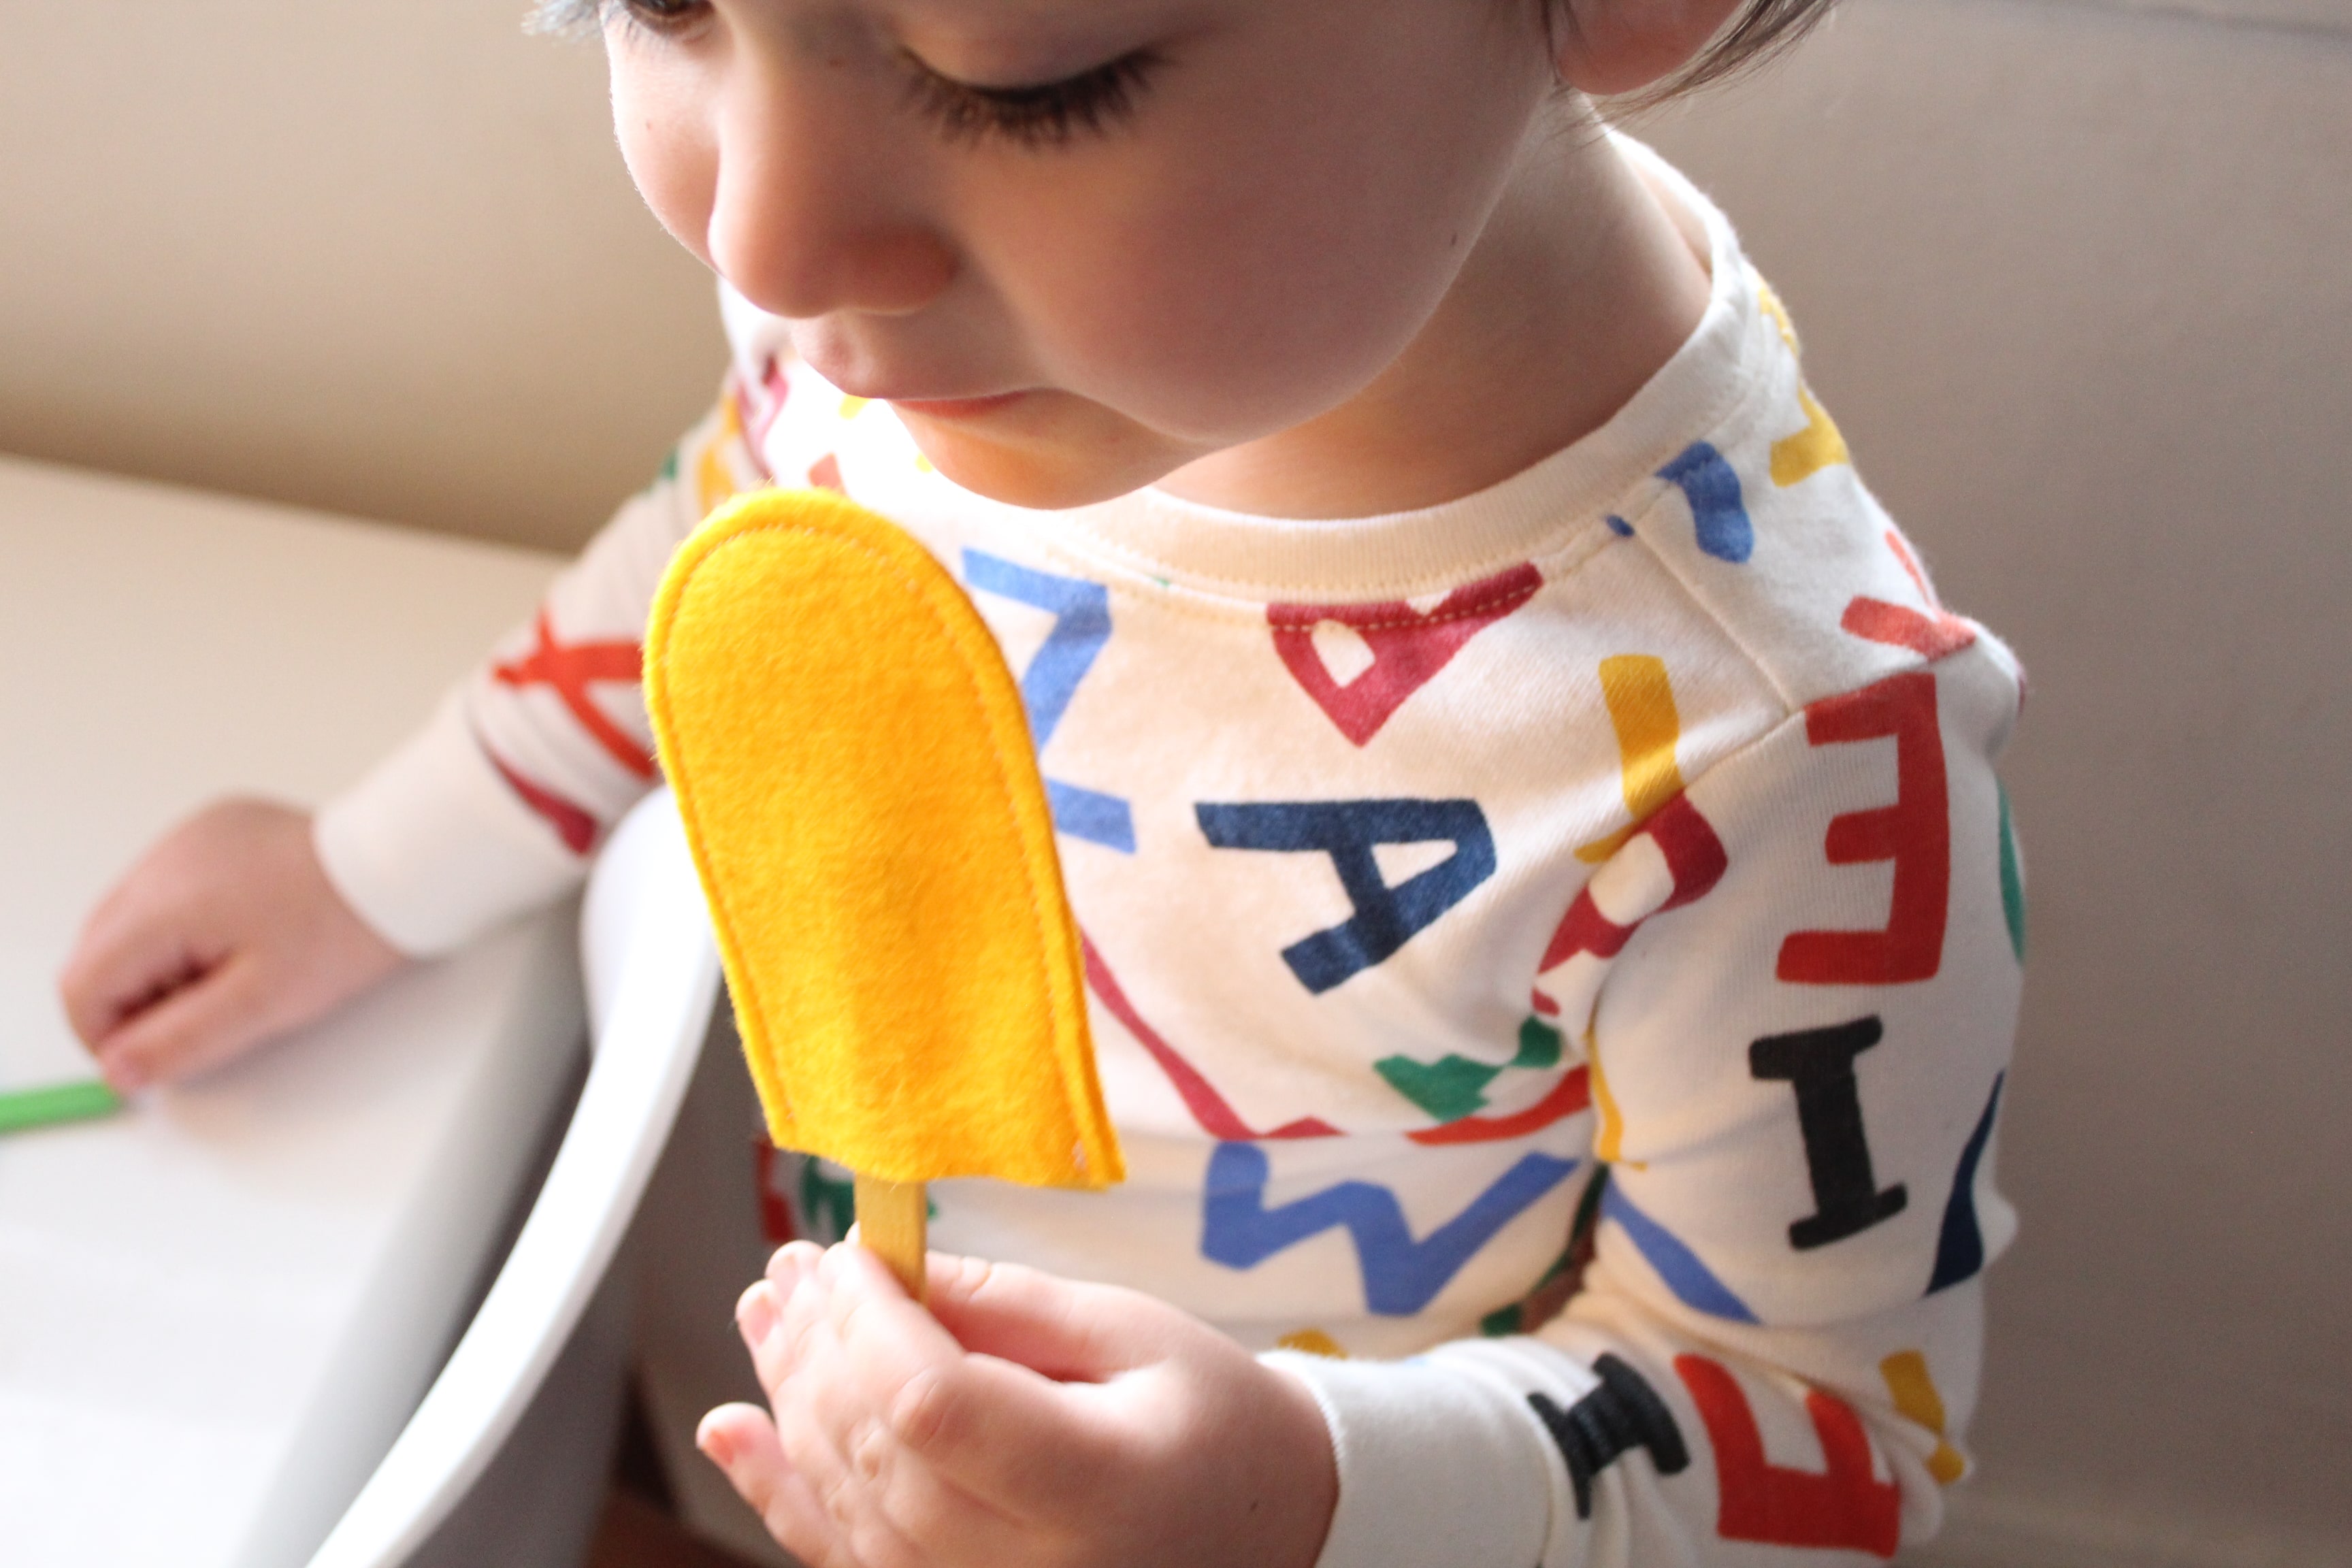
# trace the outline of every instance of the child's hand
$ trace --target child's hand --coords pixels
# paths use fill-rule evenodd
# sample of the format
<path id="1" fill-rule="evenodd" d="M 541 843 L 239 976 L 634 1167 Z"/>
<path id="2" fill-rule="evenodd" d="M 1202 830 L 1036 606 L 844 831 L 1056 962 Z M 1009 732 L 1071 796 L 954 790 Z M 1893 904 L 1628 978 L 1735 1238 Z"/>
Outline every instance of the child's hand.
<path id="1" fill-rule="evenodd" d="M 335 893 L 315 855 L 307 813 L 257 800 L 229 800 L 210 805 L 166 835 L 91 911 L 58 980 L 67 1015 L 110 1085 L 122 1091 L 218 1066 L 270 1037 L 307 1023 L 388 974 L 404 962 Z"/>
<path id="2" fill-rule="evenodd" d="M 774 1412 L 729 1405 L 704 1417 L 698 1441 L 783 1545 L 814 1568 L 911 1568 L 966 1564 L 1309 1568 L 1320 1550 L 1337 1497 L 1336 1469 L 1324 1421 L 1308 1390 L 1176 1309 L 1134 1291 L 1069 1282 L 1028 1268 L 932 1256 L 927 1313 L 864 1247 L 791 1244 L 740 1302 L 737 1318 Z"/>

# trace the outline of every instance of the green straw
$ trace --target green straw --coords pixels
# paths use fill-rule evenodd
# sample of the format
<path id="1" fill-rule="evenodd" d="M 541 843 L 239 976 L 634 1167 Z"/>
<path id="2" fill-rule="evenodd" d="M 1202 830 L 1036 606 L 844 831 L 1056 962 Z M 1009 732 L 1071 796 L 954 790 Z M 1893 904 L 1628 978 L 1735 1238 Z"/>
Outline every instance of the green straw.
<path id="1" fill-rule="evenodd" d="M 58 1123 L 109 1115 L 121 1109 L 123 1101 L 100 1080 L 89 1079 L 0 1093 L 0 1135 Z"/>

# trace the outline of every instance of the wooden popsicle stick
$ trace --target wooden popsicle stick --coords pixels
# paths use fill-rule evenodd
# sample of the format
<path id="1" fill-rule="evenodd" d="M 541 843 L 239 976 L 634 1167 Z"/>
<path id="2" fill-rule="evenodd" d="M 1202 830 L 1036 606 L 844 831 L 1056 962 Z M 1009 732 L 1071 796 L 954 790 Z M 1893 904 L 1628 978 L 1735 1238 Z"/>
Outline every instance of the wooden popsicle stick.
<path id="1" fill-rule="evenodd" d="M 892 1183 L 854 1172 L 856 1214 L 862 1245 L 880 1257 L 919 1304 L 927 1299 L 927 1235 L 928 1200 L 924 1183 Z"/>

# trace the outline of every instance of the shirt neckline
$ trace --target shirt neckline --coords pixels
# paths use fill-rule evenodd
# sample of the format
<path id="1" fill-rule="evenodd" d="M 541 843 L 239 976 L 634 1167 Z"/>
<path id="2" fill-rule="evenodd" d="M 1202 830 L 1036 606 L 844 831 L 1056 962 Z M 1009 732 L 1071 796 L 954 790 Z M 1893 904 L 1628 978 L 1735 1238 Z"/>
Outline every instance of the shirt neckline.
<path id="1" fill-rule="evenodd" d="M 1755 373 L 1745 362 L 1759 312 L 1734 231 L 1725 216 L 1678 172 L 1645 145 L 1612 131 L 1611 141 L 1652 184 L 1697 218 L 1706 237 L 1711 295 L 1699 321 L 1674 356 L 1601 428 L 1484 490 L 1432 507 L 1349 519 L 1301 520 L 1245 513 L 1188 501 L 1150 488 L 1092 506 L 1056 512 L 1024 512 L 1025 523 L 1073 551 L 1152 578 L 1223 597 L 1412 598 L 1481 578 L 1549 552 L 1575 533 L 1598 525 L 1676 453 L 1725 421 Z"/>

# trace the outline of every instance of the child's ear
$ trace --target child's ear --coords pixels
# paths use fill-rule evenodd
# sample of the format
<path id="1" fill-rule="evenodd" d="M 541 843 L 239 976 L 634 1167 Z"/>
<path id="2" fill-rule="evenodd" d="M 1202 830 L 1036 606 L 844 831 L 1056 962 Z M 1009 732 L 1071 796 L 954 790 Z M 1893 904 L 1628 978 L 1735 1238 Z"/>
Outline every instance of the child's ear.
<path id="1" fill-rule="evenodd" d="M 1689 62 L 1747 0 L 1553 0 L 1553 45 L 1556 68 L 1565 84 L 1596 96 L 1633 92 L 1663 79 Z"/>

